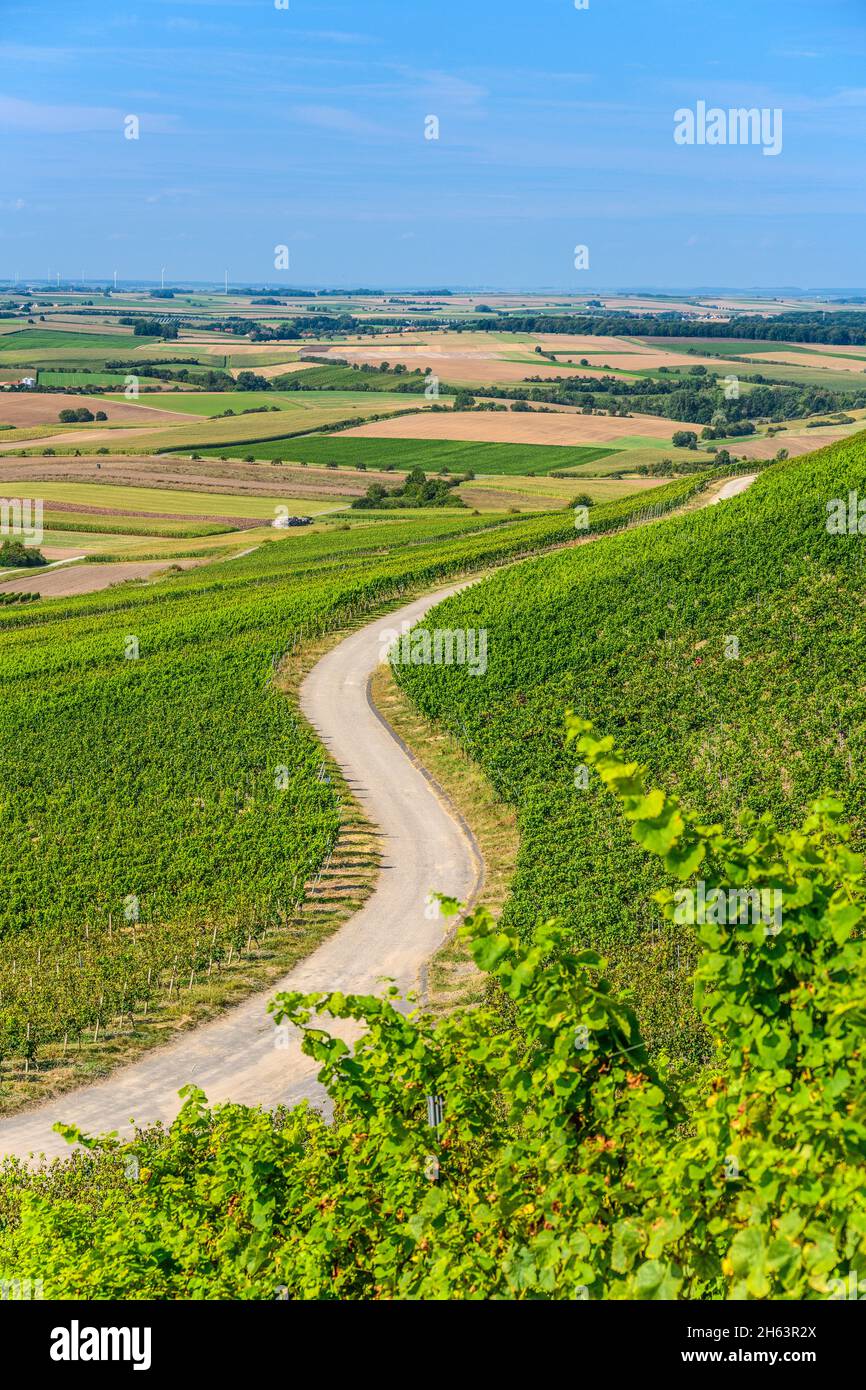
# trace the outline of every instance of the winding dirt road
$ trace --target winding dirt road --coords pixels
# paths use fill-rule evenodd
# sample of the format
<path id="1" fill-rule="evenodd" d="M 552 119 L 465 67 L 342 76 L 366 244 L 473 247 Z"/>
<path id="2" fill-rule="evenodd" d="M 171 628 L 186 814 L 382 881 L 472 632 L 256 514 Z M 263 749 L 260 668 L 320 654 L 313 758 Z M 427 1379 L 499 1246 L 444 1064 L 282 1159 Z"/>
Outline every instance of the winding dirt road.
<path id="1" fill-rule="evenodd" d="M 427 906 L 427 895 L 438 890 L 468 903 L 479 889 L 483 864 L 470 835 L 375 710 L 368 696 L 369 681 L 380 659 L 383 632 L 417 622 L 426 611 L 471 580 L 429 594 L 351 635 L 319 661 L 300 689 L 302 710 L 342 769 L 356 797 L 382 833 L 382 868 L 375 890 L 363 908 L 308 958 L 266 992 L 257 993 L 219 1019 L 199 1027 L 97 1083 L 0 1122 L 0 1152 L 24 1157 L 36 1151 L 51 1156 L 68 1152 L 68 1144 L 51 1130 L 56 1121 L 74 1122 L 87 1132 L 132 1133 L 131 1117 L 140 1122 L 171 1121 L 180 1106 L 177 1090 L 189 1082 L 201 1087 L 212 1102 L 225 1100 L 269 1106 L 322 1096 L 316 1078 L 318 1065 L 302 1053 L 294 1033 L 275 1028 L 265 1002 L 280 990 L 339 990 L 358 993 L 377 992 L 383 976 L 392 976 L 403 992 L 418 987 L 421 968 L 443 942 L 447 923 Z M 329 1030 L 350 1038 L 351 1031 L 329 1025 Z"/>
<path id="2" fill-rule="evenodd" d="M 431 593 L 353 633 L 319 661 L 301 687 L 301 708 L 342 770 L 357 800 L 381 832 L 383 864 L 376 888 L 362 909 L 287 976 L 211 1023 L 205 1024 L 100 1081 L 0 1122 L 0 1154 L 53 1156 L 68 1152 L 68 1145 L 51 1130 L 56 1121 L 75 1122 L 84 1132 L 131 1134 L 131 1118 L 142 1123 L 172 1120 L 179 1108 L 178 1088 L 190 1082 L 203 1088 L 211 1102 L 228 1101 L 269 1106 L 324 1097 L 316 1079 L 318 1065 L 302 1054 L 295 1033 L 276 1028 L 266 1010 L 267 1000 L 281 990 L 337 990 L 356 993 L 377 992 L 383 977 L 392 977 L 403 992 L 418 988 L 422 968 L 443 942 L 447 924 L 427 907 L 428 894 L 438 890 L 469 904 L 480 889 L 483 865 L 470 832 L 374 708 L 369 695 L 370 680 L 383 652 L 383 633 L 413 624 L 443 599 L 483 578 L 480 574 Z M 747 489 L 755 476 L 732 479 L 706 500 L 705 505 L 730 498 Z M 328 1022 L 329 1031 L 349 1039 L 358 1032 L 353 1025 L 338 1026 Z"/>

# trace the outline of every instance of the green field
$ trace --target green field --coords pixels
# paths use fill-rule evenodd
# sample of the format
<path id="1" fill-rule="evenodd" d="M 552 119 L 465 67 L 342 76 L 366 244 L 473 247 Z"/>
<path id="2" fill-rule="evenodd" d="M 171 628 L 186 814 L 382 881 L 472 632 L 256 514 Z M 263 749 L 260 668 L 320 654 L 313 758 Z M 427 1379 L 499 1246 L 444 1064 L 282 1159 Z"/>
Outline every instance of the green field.
<path id="1" fill-rule="evenodd" d="M 0 337 L 0 354 L 29 352 L 33 350 L 56 350 L 62 353 L 79 350 L 89 354 L 94 351 L 120 354 L 141 346 L 143 339 L 134 335 L 131 330 L 115 334 L 84 333 L 28 327 Z"/>
<path id="2" fill-rule="evenodd" d="M 288 505 L 291 510 L 310 515 L 337 510 L 348 504 L 311 499 L 300 499 L 276 495 L 265 497 L 223 493 L 98 484 L 39 481 L 39 494 L 50 507 L 51 501 L 111 508 L 121 512 L 143 512 L 170 513 L 178 516 L 205 515 L 243 519 L 250 518 L 273 519 L 276 506 Z M 1 484 L 7 497 L 31 496 L 33 489 L 5 481 Z"/>
<path id="3" fill-rule="evenodd" d="M 106 386 L 123 385 L 126 373 L 122 370 L 104 371 L 95 370 L 91 371 L 81 370 L 56 371 L 42 369 L 38 370 L 38 384 L 42 386 L 64 387 L 93 386 Z M 123 402 L 126 398 L 122 395 L 113 398 Z"/>
<path id="4" fill-rule="evenodd" d="M 796 350 L 793 345 L 764 339 L 735 339 L 687 337 L 643 337 L 623 340 L 642 344 L 663 350 L 684 351 L 693 351 L 695 355 L 749 355 L 766 352 Z"/>
<path id="5" fill-rule="evenodd" d="M 607 448 L 485 443 L 470 441 L 383 439 L 337 435 L 266 441 L 250 445 L 249 452 L 262 459 L 280 458 L 287 462 L 304 462 L 321 465 L 335 463 L 339 466 L 356 467 L 360 462 L 369 468 L 411 468 L 417 466 L 433 472 L 445 467 L 454 472 L 473 471 L 477 474 L 508 474 L 543 473 L 574 467 L 604 458 L 615 451 Z M 201 449 L 203 455 L 215 456 L 221 451 L 216 449 Z"/>
<path id="6" fill-rule="evenodd" d="M 140 398 L 137 403 L 183 414 L 212 417 L 231 410 L 238 414 L 246 410 L 266 412 L 275 408 L 283 411 L 300 410 L 313 404 L 304 392 L 264 391 L 231 391 L 219 392 L 163 391 L 144 400 Z M 330 402 L 333 394 L 340 405 L 353 406 L 355 400 L 348 400 L 345 392 L 317 396 L 316 403 Z M 104 394 L 102 399 L 122 403 L 127 399 L 122 393 Z"/>
<path id="7" fill-rule="evenodd" d="M 395 372 L 363 371 L 356 367 L 316 365 L 272 379 L 277 387 L 284 387 L 287 380 L 302 382 L 304 389 L 343 389 L 349 391 L 390 391 L 396 383 L 413 384 L 416 390 L 405 392 L 410 397 L 415 394 L 424 394 L 424 376 L 411 372 L 399 373 Z"/>

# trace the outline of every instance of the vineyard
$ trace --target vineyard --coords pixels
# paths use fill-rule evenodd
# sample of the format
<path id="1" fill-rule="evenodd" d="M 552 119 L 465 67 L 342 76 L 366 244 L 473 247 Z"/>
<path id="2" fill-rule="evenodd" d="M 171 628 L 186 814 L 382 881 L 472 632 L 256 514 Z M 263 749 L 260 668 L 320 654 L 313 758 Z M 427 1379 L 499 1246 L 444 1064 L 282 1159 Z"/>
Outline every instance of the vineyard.
<path id="1" fill-rule="evenodd" d="M 337 842 L 341 808 L 317 742 L 274 680 L 287 654 L 447 575 L 497 564 L 576 537 L 574 516 L 566 511 L 505 523 L 470 518 L 404 522 L 270 542 L 244 558 L 194 570 L 145 589 L 123 588 L 4 611 L 0 620 L 0 675 L 5 687 L 0 782 L 4 789 L 0 859 L 5 889 L 0 912 L 0 1052 L 11 1075 L 40 1066 L 40 1048 L 103 1038 L 107 1029 L 128 1030 L 184 986 L 231 969 L 269 931 L 290 931 L 311 882 Z M 588 534 L 632 524 L 677 505 L 706 482 L 692 478 L 590 510 Z"/>
<path id="2" fill-rule="evenodd" d="M 647 781 L 646 771 L 583 719 L 567 721 L 575 755 L 616 802 L 642 854 L 656 857 L 665 885 L 656 898 L 667 919 L 673 915 L 674 887 L 701 873 L 715 893 L 750 882 L 782 896 L 784 928 L 773 932 L 761 923 L 705 921 L 695 927 L 695 1002 L 712 1043 L 708 1072 L 683 1081 L 664 1057 L 652 1064 L 631 1003 L 611 988 L 598 952 L 572 950 L 568 929 L 548 920 L 524 940 L 478 909 L 462 930 L 477 964 L 508 1003 L 514 1027 L 487 1006 L 434 1022 L 421 1011 L 405 1017 L 388 998 L 296 993 L 278 996 L 271 1006 L 275 1022 L 299 1026 L 334 1103 L 332 1122 L 307 1105 L 274 1114 L 226 1103 L 210 1111 L 200 1090 L 187 1086 L 185 1106 L 168 1131 L 153 1126 L 123 1145 L 63 1130 L 88 1146 L 67 1162 L 30 1169 L 10 1158 L 0 1168 L 0 1276 L 42 1280 L 49 1299 L 438 1300 L 839 1300 L 866 1272 L 864 1056 L 864 859 L 851 851 L 839 801 L 823 797 L 794 832 L 779 832 L 769 816 L 745 818 L 740 839 Z M 326 1018 L 360 1020 L 366 1029 L 353 1051 L 321 1027 Z"/>
<path id="3" fill-rule="evenodd" d="M 399 665 L 394 675 L 423 712 L 445 725 L 486 773 L 503 799 L 518 808 L 522 847 L 504 920 L 525 937 L 544 916 L 563 916 L 577 944 L 605 951 L 617 983 L 634 987 L 647 1040 L 690 1066 L 706 1058 L 706 1035 L 690 1003 L 694 940 L 676 927 L 666 930 L 649 900 L 660 881 L 658 869 L 638 853 L 625 828 L 608 820 L 604 792 L 588 783 L 557 735 L 557 714 L 568 705 L 616 735 L 673 790 L 727 824 L 736 824 L 744 808 L 771 811 L 785 827 L 797 821 L 810 800 L 829 785 L 844 793 L 858 840 L 866 829 L 866 800 L 861 777 L 866 709 L 859 670 L 864 642 L 864 542 L 858 535 L 832 536 L 826 533 L 827 502 L 866 485 L 866 446 L 861 438 L 766 471 L 743 496 L 667 523 L 522 565 L 447 601 L 426 621 L 431 625 L 487 629 L 489 670 L 483 681 L 467 680 L 457 667 Z"/>

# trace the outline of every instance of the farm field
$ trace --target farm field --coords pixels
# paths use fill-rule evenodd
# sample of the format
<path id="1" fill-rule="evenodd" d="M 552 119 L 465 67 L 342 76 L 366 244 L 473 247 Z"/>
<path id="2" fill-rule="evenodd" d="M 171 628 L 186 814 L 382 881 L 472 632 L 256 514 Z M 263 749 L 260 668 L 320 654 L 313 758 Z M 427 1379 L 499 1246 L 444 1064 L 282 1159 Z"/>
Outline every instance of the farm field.
<path id="1" fill-rule="evenodd" d="M 149 581 L 166 571 L 167 561 L 159 560 L 150 562 L 130 561 L 114 563 L 73 564 L 5 581 L 0 571 L 0 593 L 37 592 L 43 598 L 67 597 L 93 593 L 118 584 Z M 174 569 L 186 570 L 200 561 L 184 559 L 171 562 Z"/>
<path id="2" fill-rule="evenodd" d="M 217 420 L 197 415 L 187 418 L 179 412 L 167 412 L 168 424 L 161 413 L 162 397 L 157 407 L 139 405 L 141 425 L 135 429 L 122 422 L 112 428 L 96 425 L 71 427 L 58 424 L 49 446 L 71 444 L 90 453 L 110 445 L 113 453 L 146 453 L 172 449 L 190 451 L 225 445 L 238 445 L 262 439 L 284 438 L 293 432 L 304 432 L 339 423 L 348 418 L 362 418 L 367 415 L 408 408 L 406 396 L 384 396 L 372 393 L 353 397 L 345 393 L 299 393 L 292 393 L 292 403 L 284 409 Z M 0 435 L 0 453 L 18 447 L 16 440 L 4 442 Z"/>
<path id="3" fill-rule="evenodd" d="M 369 470 L 342 469 L 336 476 L 333 468 L 304 465 L 291 466 L 270 461 L 265 468 L 260 463 L 207 456 L 195 459 L 173 454 L 140 457 L 119 455 L 97 459 L 57 454 L 49 458 L 6 458 L 0 464 L 0 485 L 5 478 L 17 484 L 26 480 L 30 488 L 41 480 L 58 482 L 113 483 L 122 487 L 137 486 L 271 496 L 278 487 L 293 496 L 308 495 L 326 500 L 363 494 L 373 481 L 395 485 L 394 474 Z"/>
<path id="4" fill-rule="evenodd" d="M 117 354 L 126 348 L 141 347 L 141 339 L 136 339 L 130 329 L 96 333 L 67 332 L 60 329 L 46 329 L 23 326 L 0 337 L 0 363 L 7 352 L 17 354 L 56 350 L 61 353 L 80 352 L 87 355 L 98 352 Z"/>
<path id="5" fill-rule="evenodd" d="M 213 416 L 231 410 L 238 414 L 245 410 L 267 410 L 275 408 L 285 411 L 302 410 L 315 403 L 304 393 L 297 391 L 283 392 L 272 390 L 266 392 L 248 391 L 205 392 L 189 391 L 162 393 L 153 405 L 161 411 L 202 416 Z M 325 397 L 323 403 L 353 407 L 357 399 L 348 393 L 334 392 Z M 98 398 L 103 401 L 123 403 L 125 396 L 109 394 Z M 403 397 L 403 404 L 410 408 L 415 403 L 410 397 Z M 142 407 L 151 408 L 151 401 L 141 402 Z M 331 394 L 338 398 L 331 403 Z"/>
<path id="6" fill-rule="evenodd" d="M 82 386 L 123 387 L 126 372 L 117 370 L 113 371 L 86 370 L 76 371 L 56 371 L 40 369 L 37 374 L 39 385 L 57 387 Z M 144 378 L 150 386 L 162 385 L 157 378 Z M 117 398 L 123 402 L 127 398 L 122 395 Z"/>
<path id="7" fill-rule="evenodd" d="M 384 360 L 401 363 L 409 370 L 430 368 L 445 382 L 466 385 L 511 384 L 531 378 L 550 379 L 579 375 L 598 378 L 605 375 L 605 368 L 632 375 L 644 370 L 675 369 L 682 363 L 682 354 L 639 340 L 600 335 L 469 333 L 430 334 L 423 342 L 390 346 L 387 352 L 377 344 L 331 347 L 324 355 L 377 366 Z M 690 364 L 716 369 L 719 364 L 711 357 L 692 357 Z M 551 363 L 544 354 L 553 353 L 557 360 Z"/>
<path id="8" fill-rule="evenodd" d="M 50 512 L 52 503 L 112 510 L 118 513 L 159 514 L 175 514 L 178 518 L 208 513 L 236 519 L 273 518 L 277 505 L 302 506 L 301 500 L 275 494 L 267 497 L 227 493 L 201 492 L 138 487 L 123 487 L 99 483 L 70 483 L 43 481 L 39 483 L 39 493 L 44 499 Z M 328 511 L 339 505 L 308 498 L 303 500 L 303 508 L 310 513 Z M 5 479 L 3 485 L 8 497 L 27 496 L 31 494 Z"/>
<path id="9" fill-rule="evenodd" d="M 166 424 L 170 426 L 174 423 L 172 414 L 160 408 L 162 404 L 161 398 L 157 407 L 128 401 L 121 395 L 115 398 L 54 393 L 48 394 L 19 392 L 15 393 L 0 393 L 0 422 L 22 427 L 35 424 L 50 424 L 60 430 L 73 428 L 58 421 L 60 410 L 85 408 L 95 414 L 98 409 L 104 411 L 110 422 L 139 422 L 143 425 Z M 89 429 L 89 424 L 76 427 L 84 431 Z"/>
<path id="10" fill-rule="evenodd" d="M 649 478 L 632 478 L 616 479 L 592 477 L 581 478 L 579 484 L 573 476 L 568 479 L 521 477 L 512 475 L 504 477 L 481 477 L 460 486 L 457 491 L 466 505 L 481 511 L 546 511 L 569 506 L 576 496 L 588 497 L 594 504 L 615 500 L 657 487 L 660 480 Z"/>
<path id="11" fill-rule="evenodd" d="M 560 446 L 615 445 L 624 440 L 662 440 L 669 444 L 672 433 L 679 429 L 690 429 L 687 423 L 634 413 L 627 417 L 587 416 L 577 413 L 471 412 L 435 412 L 421 416 L 409 416 L 390 421 L 378 421 L 343 432 L 343 438 L 412 439 L 458 440 L 530 446 L 556 445 Z"/>
<path id="12" fill-rule="evenodd" d="M 793 457 L 823 449 L 857 434 L 863 430 L 862 419 L 853 424 L 811 429 L 800 428 L 794 423 L 771 437 L 751 437 L 729 441 L 737 456 L 752 459 L 772 459 L 782 447 Z"/>
<path id="13" fill-rule="evenodd" d="M 47 512 L 44 527 L 44 540 L 39 549 L 51 560 L 74 555 L 98 556 L 111 560 L 118 558 L 144 560 L 157 559 L 168 562 L 177 558 L 212 558 L 239 552 L 274 537 L 275 533 L 270 525 L 228 530 L 215 528 L 213 534 L 198 535 L 207 528 L 191 528 L 183 524 L 172 526 L 144 525 L 137 535 L 131 528 L 136 524 L 126 516 L 119 517 L 116 525 L 107 524 L 104 531 L 91 530 L 95 519 L 92 514 L 83 514 L 78 518 L 81 529 L 55 529 L 52 523 L 61 518 L 65 527 L 74 525 L 75 514 L 64 513 L 59 517 Z"/>

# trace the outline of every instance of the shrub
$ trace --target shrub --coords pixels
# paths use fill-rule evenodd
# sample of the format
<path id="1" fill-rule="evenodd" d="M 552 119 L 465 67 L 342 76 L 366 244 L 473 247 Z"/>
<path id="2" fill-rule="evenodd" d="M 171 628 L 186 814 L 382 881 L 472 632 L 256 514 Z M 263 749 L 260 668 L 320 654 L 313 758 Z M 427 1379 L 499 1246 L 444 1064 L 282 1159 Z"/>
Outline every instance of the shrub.
<path id="1" fill-rule="evenodd" d="M 26 546 L 20 541 L 12 539 L 6 539 L 0 546 L 0 566 L 7 567 L 35 567 L 47 564 L 45 557 L 39 550 Z"/>

